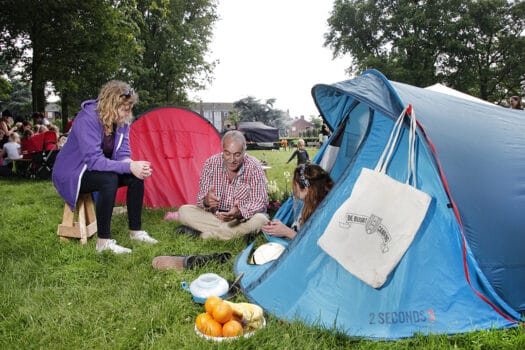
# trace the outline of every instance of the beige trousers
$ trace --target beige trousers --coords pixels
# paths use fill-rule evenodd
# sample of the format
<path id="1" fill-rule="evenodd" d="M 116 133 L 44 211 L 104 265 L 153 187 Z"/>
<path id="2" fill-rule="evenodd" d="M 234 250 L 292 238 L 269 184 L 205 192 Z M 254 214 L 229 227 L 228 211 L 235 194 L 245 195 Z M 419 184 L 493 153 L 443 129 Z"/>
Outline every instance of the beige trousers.
<path id="1" fill-rule="evenodd" d="M 202 232 L 200 238 L 207 239 L 211 238 L 215 239 L 226 240 L 238 237 L 249 233 L 258 231 L 269 219 L 265 214 L 257 213 L 248 220 L 244 222 L 240 222 L 236 220 L 229 222 L 225 222 L 218 219 L 214 214 L 194 205 L 183 205 L 178 209 L 179 217 L 179 221 L 184 225 Z"/>

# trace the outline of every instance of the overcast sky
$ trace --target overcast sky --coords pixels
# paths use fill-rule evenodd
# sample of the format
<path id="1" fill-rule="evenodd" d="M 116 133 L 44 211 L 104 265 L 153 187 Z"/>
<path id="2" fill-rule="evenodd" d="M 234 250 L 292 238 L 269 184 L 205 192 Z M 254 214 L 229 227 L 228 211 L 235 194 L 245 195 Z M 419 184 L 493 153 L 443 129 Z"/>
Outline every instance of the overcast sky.
<path id="1" fill-rule="evenodd" d="M 206 102 L 234 102 L 251 95 L 262 102 L 270 98 L 276 98 L 275 108 L 290 112 L 290 117 L 319 115 L 311 96 L 311 88 L 318 83 L 332 83 L 348 79 L 344 71 L 349 64 L 349 58 L 333 60 L 331 50 L 323 47 L 324 35 L 328 30 L 326 22 L 332 8 L 332 1 L 321 0 L 315 1 L 293 0 L 219 0 L 218 10 L 219 20 L 215 23 L 214 37 L 211 49 L 210 60 L 220 60 L 213 74 L 214 80 L 208 89 L 190 94 L 192 98 Z"/>

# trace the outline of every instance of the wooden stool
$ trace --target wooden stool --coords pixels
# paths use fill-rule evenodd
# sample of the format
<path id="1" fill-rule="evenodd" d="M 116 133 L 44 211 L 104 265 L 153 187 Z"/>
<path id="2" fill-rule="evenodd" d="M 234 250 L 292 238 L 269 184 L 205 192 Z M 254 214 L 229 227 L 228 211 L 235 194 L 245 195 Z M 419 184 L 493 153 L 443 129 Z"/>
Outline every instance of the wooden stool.
<path id="1" fill-rule="evenodd" d="M 74 222 L 74 214 L 67 203 L 64 206 L 63 218 L 62 223 L 58 225 L 57 233 L 62 239 L 75 238 L 79 238 L 82 245 L 83 244 L 87 243 L 87 239 L 92 236 L 97 232 L 97 226 L 94 205 L 91 193 L 81 193 L 79 196 L 76 207 L 76 211 L 78 214 L 78 222 Z"/>

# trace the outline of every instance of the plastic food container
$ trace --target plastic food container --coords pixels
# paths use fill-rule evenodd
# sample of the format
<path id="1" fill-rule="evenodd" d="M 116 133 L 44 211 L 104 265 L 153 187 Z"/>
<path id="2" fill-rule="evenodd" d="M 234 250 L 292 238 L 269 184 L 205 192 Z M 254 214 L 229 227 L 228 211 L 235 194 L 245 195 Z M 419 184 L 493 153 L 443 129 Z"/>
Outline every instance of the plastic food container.
<path id="1" fill-rule="evenodd" d="M 205 303 L 206 299 L 211 296 L 216 296 L 224 299 L 229 289 L 229 285 L 227 281 L 223 278 L 216 274 L 212 273 L 206 273 L 201 275 L 188 286 L 187 282 L 182 282 L 182 286 L 185 290 L 190 292 L 194 300 L 199 303 Z"/>

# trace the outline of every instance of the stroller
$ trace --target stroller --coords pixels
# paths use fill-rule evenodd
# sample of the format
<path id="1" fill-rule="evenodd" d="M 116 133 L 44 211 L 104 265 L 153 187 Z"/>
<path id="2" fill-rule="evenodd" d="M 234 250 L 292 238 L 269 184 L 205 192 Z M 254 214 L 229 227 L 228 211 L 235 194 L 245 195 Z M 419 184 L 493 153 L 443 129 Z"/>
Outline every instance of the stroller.
<path id="1" fill-rule="evenodd" d="M 26 169 L 21 169 L 17 166 L 17 174 L 26 178 L 37 179 L 49 179 L 51 176 L 53 166 L 59 151 L 57 144 L 57 134 L 53 131 L 49 131 L 34 135 L 26 140 L 22 140 L 21 143 L 23 151 L 23 158 L 29 160 L 27 163 Z"/>

